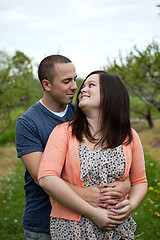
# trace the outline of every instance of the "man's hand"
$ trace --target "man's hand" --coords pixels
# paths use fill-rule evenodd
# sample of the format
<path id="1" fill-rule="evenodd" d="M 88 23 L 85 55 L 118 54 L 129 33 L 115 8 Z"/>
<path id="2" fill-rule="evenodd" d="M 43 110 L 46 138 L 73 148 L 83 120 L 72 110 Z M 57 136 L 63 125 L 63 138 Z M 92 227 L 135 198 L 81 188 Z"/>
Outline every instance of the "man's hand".
<path id="1" fill-rule="evenodd" d="M 101 188 L 96 185 L 95 185 L 93 186 L 92 186 L 84 188 L 79 189 L 79 190 L 78 194 L 86 201 L 94 207 L 98 207 L 103 205 L 100 199 L 102 195 L 101 194 Z"/>
<path id="2" fill-rule="evenodd" d="M 120 202 L 124 199 L 126 195 L 130 190 L 130 182 L 129 177 L 123 181 L 119 181 L 108 184 L 109 185 L 105 188 L 102 188 L 101 191 L 101 196 L 100 200 L 102 204 L 103 202 L 103 207 L 107 207 L 109 205 L 114 205 Z"/>

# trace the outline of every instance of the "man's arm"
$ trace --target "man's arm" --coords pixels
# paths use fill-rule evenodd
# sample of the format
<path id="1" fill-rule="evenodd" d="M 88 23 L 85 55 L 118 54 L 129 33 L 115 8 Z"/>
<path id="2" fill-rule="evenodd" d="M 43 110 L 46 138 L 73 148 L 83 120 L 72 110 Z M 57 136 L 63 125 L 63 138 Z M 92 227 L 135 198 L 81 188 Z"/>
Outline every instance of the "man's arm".
<path id="1" fill-rule="evenodd" d="M 102 204 L 100 200 L 101 195 L 100 188 L 97 186 L 93 186 L 85 188 L 82 188 L 67 182 L 66 182 L 72 189 L 74 191 L 82 198 L 92 205 L 92 206 L 99 207 L 97 206 L 102 206 Z M 39 166 L 43 152 L 32 152 L 30 153 L 25 155 L 21 157 L 21 159 L 23 163 L 29 172 L 31 176 L 37 185 L 39 185 L 38 178 L 38 172 Z"/>
<path id="2" fill-rule="evenodd" d="M 125 197 L 128 192 L 130 191 L 130 186 L 131 188 L 129 177 L 128 177 L 123 181 L 119 181 L 112 183 L 108 184 L 108 186 L 104 188 L 101 188 L 97 186 L 96 185 L 84 188 L 78 187 L 72 184 L 66 182 L 72 189 L 73 190 L 82 198 L 93 206 L 96 207 L 105 207 L 109 205 L 113 205 L 118 203 L 122 201 Z"/>
<path id="3" fill-rule="evenodd" d="M 121 182 L 117 182 L 109 184 L 108 183 L 108 187 L 104 188 L 101 188 L 95 185 L 96 186 L 91 186 L 86 188 L 82 188 L 67 182 L 66 182 L 72 189 L 74 191 L 82 198 L 93 206 L 96 207 L 105 207 L 110 204 L 116 204 L 122 200 L 126 195 L 130 188 L 130 183 L 129 178 Z M 25 155 L 21 157 L 21 159 L 23 163 L 29 172 L 35 183 L 39 185 L 38 178 L 38 172 L 39 166 L 43 152 L 32 152 L 30 153 Z"/>
<path id="4" fill-rule="evenodd" d="M 40 161 L 42 156 L 42 152 L 32 152 L 30 153 L 25 155 L 21 157 L 21 159 L 23 163 L 29 172 L 31 176 L 35 182 L 35 183 L 39 185 L 38 180 L 38 172 Z"/>

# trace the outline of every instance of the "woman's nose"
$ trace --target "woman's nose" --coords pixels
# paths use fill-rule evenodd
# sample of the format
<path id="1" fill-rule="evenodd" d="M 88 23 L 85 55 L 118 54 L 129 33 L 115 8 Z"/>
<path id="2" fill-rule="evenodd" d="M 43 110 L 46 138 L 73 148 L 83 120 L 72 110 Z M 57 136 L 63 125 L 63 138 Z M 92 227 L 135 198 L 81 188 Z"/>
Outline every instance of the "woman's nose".
<path id="1" fill-rule="evenodd" d="M 86 87 L 83 87 L 81 90 L 81 92 L 86 92 Z"/>

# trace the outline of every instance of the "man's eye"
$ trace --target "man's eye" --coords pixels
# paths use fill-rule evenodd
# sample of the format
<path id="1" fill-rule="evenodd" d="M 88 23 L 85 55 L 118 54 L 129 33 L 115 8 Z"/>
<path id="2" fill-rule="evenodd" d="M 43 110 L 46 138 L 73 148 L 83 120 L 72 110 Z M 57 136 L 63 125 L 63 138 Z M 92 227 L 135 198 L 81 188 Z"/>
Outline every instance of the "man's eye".
<path id="1" fill-rule="evenodd" d="M 68 82 L 70 81 L 66 81 L 62 83 L 67 84 L 70 83 Z"/>

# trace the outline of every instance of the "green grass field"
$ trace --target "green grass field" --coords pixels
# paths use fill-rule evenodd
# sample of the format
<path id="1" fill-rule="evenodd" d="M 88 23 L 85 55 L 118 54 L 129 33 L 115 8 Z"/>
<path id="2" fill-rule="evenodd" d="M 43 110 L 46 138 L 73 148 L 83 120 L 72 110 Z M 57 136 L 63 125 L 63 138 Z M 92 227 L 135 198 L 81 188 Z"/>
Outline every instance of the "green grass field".
<path id="1" fill-rule="evenodd" d="M 0 222 L 0 239 L 3 240 L 22 240 L 23 238 L 23 230 L 22 223 L 21 225 L 22 219 L 23 211 L 25 203 L 24 190 L 23 192 L 24 178 L 24 168 L 21 162 L 16 163 L 16 169 L 14 172 L 10 172 L 7 176 L 3 178 L 1 176 L 0 181 L 0 217 L 1 215 Z"/>

